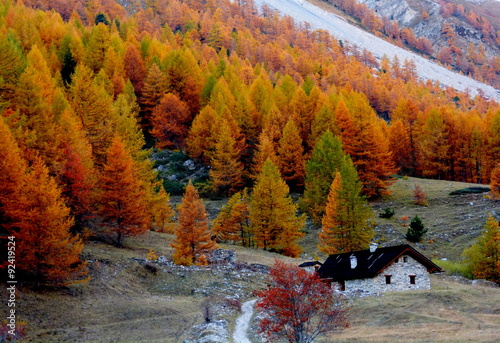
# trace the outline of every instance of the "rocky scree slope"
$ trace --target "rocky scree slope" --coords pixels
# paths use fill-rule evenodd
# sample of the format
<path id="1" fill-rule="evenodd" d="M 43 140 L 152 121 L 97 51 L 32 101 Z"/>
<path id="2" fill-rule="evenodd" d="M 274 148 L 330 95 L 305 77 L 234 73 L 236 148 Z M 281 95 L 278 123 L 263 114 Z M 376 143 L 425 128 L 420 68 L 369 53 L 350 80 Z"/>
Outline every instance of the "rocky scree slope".
<path id="1" fill-rule="evenodd" d="M 407 50 L 400 48 L 357 27 L 349 23 L 343 18 L 331 12 L 328 12 L 304 0 L 255 0 L 255 5 L 260 8 L 264 4 L 278 11 L 283 15 L 287 15 L 291 17 L 298 23 L 308 22 L 313 29 L 321 29 L 329 31 L 335 38 L 369 51 L 379 60 L 385 56 L 391 60 L 397 56 L 400 61 L 409 60 L 413 60 L 417 68 L 417 73 L 421 79 L 437 82 L 444 86 L 453 88 L 459 91 L 468 92 L 472 96 L 482 93 L 486 97 L 500 102 L 500 91 L 493 87 L 477 81 L 453 71 L 447 69 L 419 55 Z"/>

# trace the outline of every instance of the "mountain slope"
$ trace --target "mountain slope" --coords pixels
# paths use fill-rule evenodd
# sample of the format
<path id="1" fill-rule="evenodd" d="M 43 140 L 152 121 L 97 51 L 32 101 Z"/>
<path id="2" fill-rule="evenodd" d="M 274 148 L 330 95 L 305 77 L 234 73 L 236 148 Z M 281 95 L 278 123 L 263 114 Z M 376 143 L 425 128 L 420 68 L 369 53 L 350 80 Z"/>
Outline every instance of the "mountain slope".
<path id="1" fill-rule="evenodd" d="M 418 74 L 422 79 L 440 83 L 444 86 L 454 88 L 460 91 L 468 91 L 473 96 L 483 93 L 485 97 L 500 101 L 500 91 L 490 86 L 449 70 L 444 67 L 439 65 L 416 54 L 393 45 L 349 23 L 341 17 L 333 13 L 324 10 L 304 0 L 256 0 L 255 4 L 260 7 L 264 4 L 281 12 L 282 14 L 290 16 L 298 22 L 309 23 L 313 29 L 320 29 L 328 31 L 338 39 L 356 46 L 361 49 L 369 50 L 378 60 L 385 56 L 392 60 L 396 56 L 400 61 L 409 60 L 413 60 L 416 65 Z"/>

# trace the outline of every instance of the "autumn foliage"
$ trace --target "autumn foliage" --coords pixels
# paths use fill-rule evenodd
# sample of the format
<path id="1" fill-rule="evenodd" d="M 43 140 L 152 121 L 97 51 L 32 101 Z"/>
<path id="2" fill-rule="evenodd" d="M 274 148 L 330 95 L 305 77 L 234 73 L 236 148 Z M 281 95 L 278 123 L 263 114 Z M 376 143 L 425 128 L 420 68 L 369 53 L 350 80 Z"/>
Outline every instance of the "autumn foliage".
<path id="1" fill-rule="evenodd" d="M 140 181 L 137 176 L 132 158 L 119 138 L 115 138 L 109 150 L 100 181 L 100 188 L 102 192 L 101 199 L 100 213 L 103 219 L 104 226 L 109 230 L 116 233 L 116 246 L 122 246 L 124 237 L 133 236 L 144 233 L 148 230 L 150 219 L 146 210 L 146 202 L 145 193 Z"/>
<path id="2" fill-rule="evenodd" d="M 193 264 L 206 265 L 209 252 L 216 248 L 216 243 L 212 239 L 212 233 L 209 226 L 208 217 L 203 202 L 199 197 L 198 193 L 192 184 L 189 183 L 181 203 L 178 207 L 178 224 L 175 233 L 175 238 L 171 245 L 174 249 L 172 257 L 175 263 L 188 266 Z"/>
<path id="3" fill-rule="evenodd" d="M 328 334 L 337 333 L 344 329 L 349 327 L 348 312 L 345 299 L 340 293 L 336 293 L 332 287 L 320 279 L 317 274 L 309 273 L 298 267 L 276 260 L 270 272 L 271 283 L 267 289 L 256 293 L 259 298 L 256 307 L 260 311 L 259 330 L 268 343 L 283 338 L 291 342 L 304 343 L 313 341 L 317 338 Z"/>
<path id="4" fill-rule="evenodd" d="M 490 214 L 483 228 L 481 235 L 473 245 L 464 251 L 465 260 L 475 278 L 481 279 L 485 279 L 500 283 L 500 228 L 498 220 L 497 222 Z"/>

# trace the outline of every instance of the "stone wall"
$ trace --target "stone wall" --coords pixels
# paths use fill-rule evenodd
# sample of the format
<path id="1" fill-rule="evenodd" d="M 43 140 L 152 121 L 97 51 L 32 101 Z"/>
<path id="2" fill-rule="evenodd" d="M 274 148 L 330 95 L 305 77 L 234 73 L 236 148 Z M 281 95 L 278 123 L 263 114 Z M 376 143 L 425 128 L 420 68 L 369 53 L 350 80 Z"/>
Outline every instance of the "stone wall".
<path id="1" fill-rule="evenodd" d="M 410 290 L 426 290 L 430 289 L 430 278 L 429 274 L 424 266 L 409 256 L 403 255 L 399 260 L 388 267 L 377 276 L 370 279 L 348 280 L 345 283 L 345 291 L 361 290 L 373 292 L 403 291 Z M 411 284 L 410 279 L 410 275 L 415 276 L 414 280 L 416 284 Z M 386 275 L 390 275 L 390 284 L 386 284 Z"/>

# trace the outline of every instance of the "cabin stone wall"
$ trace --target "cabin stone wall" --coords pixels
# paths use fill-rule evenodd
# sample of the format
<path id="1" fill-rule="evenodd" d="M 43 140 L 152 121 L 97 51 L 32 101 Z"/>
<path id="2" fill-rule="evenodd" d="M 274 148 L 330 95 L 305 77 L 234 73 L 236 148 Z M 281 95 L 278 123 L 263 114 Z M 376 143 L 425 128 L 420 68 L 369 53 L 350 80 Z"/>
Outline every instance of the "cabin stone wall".
<path id="1" fill-rule="evenodd" d="M 404 255 L 398 259 L 398 261 L 393 263 L 375 277 L 369 279 L 347 280 L 345 282 L 345 290 L 348 291 L 360 290 L 372 292 L 404 291 L 411 290 L 426 290 L 430 289 L 430 277 L 426 267 L 425 267 L 410 256 Z M 390 276 L 390 283 L 387 284 L 386 276 Z M 411 279 L 414 279 L 414 284 L 411 283 Z"/>

